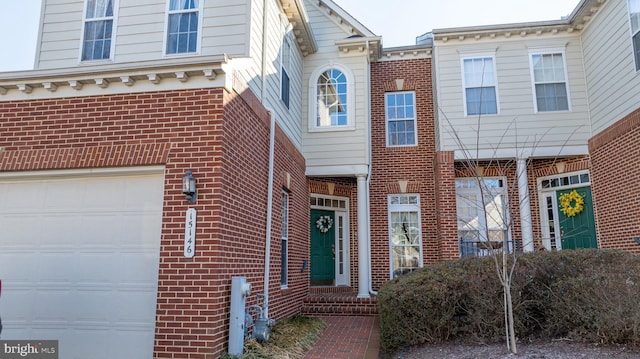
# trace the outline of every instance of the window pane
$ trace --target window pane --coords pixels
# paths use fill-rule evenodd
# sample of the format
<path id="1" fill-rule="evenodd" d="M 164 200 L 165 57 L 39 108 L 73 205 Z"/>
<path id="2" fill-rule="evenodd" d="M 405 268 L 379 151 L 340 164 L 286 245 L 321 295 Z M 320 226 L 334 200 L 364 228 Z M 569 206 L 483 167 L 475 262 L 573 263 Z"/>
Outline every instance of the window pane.
<path id="1" fill-rule="evenodd" d="M 89 19 L 98 18 L 109 17 L 113 16 L 113 3 L 112 5 L 113 0 L 87 0 L 87 9 L 86 18 Z"/>
<path id="2" fill-rule="evenodd" d="M 386 101 L 387 125 L 387 142 L 389 146 L 415 145 L 415 132 L 416 126 L 415 122 L 414 93 L 411 92 L 407 93 L 388 93 L 385 97 Z"/>
<path id="3" fill-rule="evenodd" d="M 320 127 L 335 126 L 342 126 L 347 125 L 347 87 L 346 76 L 340 71 L 335 69 L 331 69 L 326 71 L 319 77 L 317 85 L 317 105 L 316 126 Z"/>
<path id="4" fill-rule="evenodd" d="M 108 59 L 110 56 L 110 52 L 113 20 L 104 20 L 102 21 L 93 21 L 85 22 L 85 28 L 82 55 L 82 60 L 93 60 Z"/>
<path id="5" fill-rule="evenodd" d="M 167 54 L 180 53 L 195 52 L 197 43 L 198 16 L 196 12 L 169 14 L 167 49 Z"/>
<path id="6" fill-rule="evenodd" d="M 636 70 L 640 70 L 640 32 L 638 32 L 632 37 L 633 43 L 633 49 L 635 62 L 636 66 Z"/>
<path id="7" fill-rule="evenodd" d="M 199 0 L 171 0 L 170 3 L 170 10 L 179 10 L 194 9 L 198 8 L 199 4 L 198 3 Z"/>
<path id="8" fill-rule="evenodd" d="M 420 256 L 419 247 L 413 246 L 408 247 L 404 246 L 402 247 L 394 247 L 392 251 L 392 262 L 393 276 L 394 278 L 401 275 L 411 272 L 416 269 L 420 267 Z"/>
<path id="9" fill-rule="evenodd" d="M 640 0 L 629 0 L 628 3 L 629 14 L 630 16 L 631 30 L 634 35 L 640 30 Z"/>
<path id="10" fill-rule="evenodd" d="M 568 110 L 568 100 L 565 83 L 558 83 L 554 84 L 538 84 L 535 86 L 536 90 L 536 98 L 538 111 L 557 111 Z"/>
<path id="11" fill-rule="evenodd" d="M 490 87 L 486 88 L 467 88 L 466 93 L 467 115 L 490 114 L 497 114 L 497 103 L 495 87 Z"/>
<path id="12" fill-rule="evenodd" d="M 495 79 L 493 59 L 491 58 L 477 58 L 473 59 L 464 59 L 464 71 L 465 87 L 476 87 L 495 86 Z"/>
<path id="13" fill-rule="evenodd" d="M 420 267 L 421 259 L 421 242 L 419 206 L 419 196 L 415 195 L 395 195 L 388 197 L 389 205 L 389 220 L 391 263 L 391 276 L 396 277 L 414 270 Z"/>

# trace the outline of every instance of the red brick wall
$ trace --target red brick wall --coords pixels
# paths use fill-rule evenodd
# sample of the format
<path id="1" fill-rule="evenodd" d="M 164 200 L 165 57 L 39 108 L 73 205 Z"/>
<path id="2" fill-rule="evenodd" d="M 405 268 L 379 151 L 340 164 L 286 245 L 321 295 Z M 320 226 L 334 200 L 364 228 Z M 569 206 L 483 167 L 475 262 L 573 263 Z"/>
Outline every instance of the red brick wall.
<path id="1" fill-rule="evenodd" d="M 632 239 L 640 236 L 640 146 L 640 109 L 638 109 L 592 138 L 589 142 L 589 149 L 592 163 L 591 176 L 593 198 L 598 226 L 597 227 L 598 243 L 600 248 L 615 248 L 627 250 L 636 253 L 640 253 L 640 245 Z"/>
<path id="2" fill-rule="evenodd" d="M 438 248 L 437 257 L 433 260 L 447 260 L 459 258 L 459 249 L 456 200 L 455 187 L 455 164 L 453 151 L 439 151 L 436 155 L 436 165 L 434 172 L 437 190 L 435 208 L 438 215 L 437 222 L 438 230 L 437 234 Z"/>
<path id="3" fill-rule="evenodd" d="M 421 207 L 423 258 L 425 264 L 438 260 L 438 239 L 435 179 L 435 132 L 431 70 L 431 59 L 407 59 L 407 60 L 375 62 L 371 66 L 371 90 L 372 170 L 370 191 L 371 213 L 371 232 L 372 282 L 374 290 L 390 278 L 388 219 L 387 195 L 401 192 L 397 181 L 408 181 L 407 193 L 416 193 L 420 195 Z M 418 146 L 386 148 L 385 93 L 395 91 L 415 91 L 417 122 Z M 398 88 L 396 80 L 403 80 L 402 88 Z"/>
<path id="4" fill-rule="evenodd" d="M 0 166 L 0 171 L 32 170 L 154 165 L 165 165 L 165 185 L 158 292 L 155 357 L 209 358 L 218 356 L 227 345 L 230 284 L 232 275 L 245 275 L 253 286 L 253 293 L 263 293 L 263 284 L 269 137 L 269 116 L 251 94 L 229 94 L 220 88 L 26 101 L 0 102 Z M 279 129 L 277 132 L 271 257 L 270 316 L 277 319 L 299 312 L 307 286 L 306 274 L 296 270 L 308 255 L 308 200 L 304 160 Z M 281 190 L 286 171 L 291 176 L 289 262 L 289 290 L 280 291 L 280 226 Z M 183 257 L 184 215 L 188 207 L 197 208 L 198 214 L 196 257 L 189 259 Z M 181 179 L 187 169 L 192 169 L 198 181 L 198 202 L 192 205 L 188 204 L 181 193 Z M 255 304 L 255 296 L 250 296 L 248 304 Z"/>

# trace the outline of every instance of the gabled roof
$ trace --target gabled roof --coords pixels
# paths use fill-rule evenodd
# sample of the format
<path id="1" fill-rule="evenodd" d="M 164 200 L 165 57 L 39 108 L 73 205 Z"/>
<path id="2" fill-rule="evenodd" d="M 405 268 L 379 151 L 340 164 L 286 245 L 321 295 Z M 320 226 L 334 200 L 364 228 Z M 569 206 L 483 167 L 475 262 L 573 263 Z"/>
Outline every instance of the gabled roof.
<path id="1" fill-rule="evenodd" d="M 343 28 L 347 33 L 344 39 L 335 42 L 341 52 L 360 51 L 358 52 L 367 51 L 370 60 L 374 61 L 381 56 L 382 46 L 382 38 L 376 35 L 347 12 L 331 0 L 313 0 L 314 3 L 330 17 L 332 17 L 334 22 Z"/>
<path id="2" fill-rule="evenodd" d="M 433 29 L 433 36 L 435 40 L 447 41 L 454 38 L 461 40 L 468 38 L 494 37 L 499 35 L 509 37 L 513 35 L 525 36 L 529 34 L 533 34 L 540 35 L 546 33 L 555 34 L 561 32 L 569 32 L 580 31 L 586 27 L 591 19 L 600 9 L 607 0 L 581 0 L 570 15 L 557 20 L 529 22 L 476 26 L 452 28 L 438 29 Z"/>
<path id="3" fill-rule="evenodd" d="M 350 36 L 357 35 L 364 37 L 379 37 L 357 20 L 347 12 L 334 2 L 331 0 L 314 0 L 320 7 L 324 7 L 329 11 L 329 15 L 335 16 L 339 18 L 341 23 L 351 28 L 351 32 Z"/>

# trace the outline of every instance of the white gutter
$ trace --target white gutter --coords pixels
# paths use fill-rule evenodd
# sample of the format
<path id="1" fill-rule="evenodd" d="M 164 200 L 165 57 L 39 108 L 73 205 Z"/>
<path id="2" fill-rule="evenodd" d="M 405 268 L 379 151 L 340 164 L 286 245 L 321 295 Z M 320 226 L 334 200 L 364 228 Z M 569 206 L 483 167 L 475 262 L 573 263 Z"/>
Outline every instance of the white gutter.
<path id="1" fill-rule="evenodd" d="M 264 274 L 264 280 L 263 285 L 264 291 L 263 318 L 268 318 L 268 311 L 269 299 L 268 301 L 269 287 L 270 258 L 271 242 L 272 219 L 273 187 L 274 160 L 275 142 L 275 119 L 273 115 L 273 111 L 267 109 L 270 117 L 270 136 L 269 159 L 268 190 L 265 236 L 265 251 Z M 266 96 L 265 92 L 266 86 L 266 77 L 267 33 L 267 6 L 268 0 L 263 0 L 263 20 L 262 29 L 263 33 L 262 48 L 261 90 L 261 103 L 264 107 Z"/>
<path id="2" fill-rule="evenodd" d="M 265 237 L 266 241 L 265 247 L 264 284 L 264 296 L 263 317 L 268 319 L 268 303 L 269 283 L 270 261 L 271 239 L 272 221 L 273 185 L 273 181 L 275 149 L 275 117 L 273 116 L 271 111 L 269 111 L 270 115 L 270 138 L 269 161 L 269 171 L 268 188 L 266 233 Z"/>
<path id="3" fill-rule="evenodd" d="M 366 61 L 368 71 L 365 75 L 366 87 L 368 89 L 365 93 L 367 106 L 367 112 L 368 128 L 367 132 L 368 140 L 368 156 L 369 162 L 367 178 L 366 195 L 367 226 L 367 236 L 368 240 L 367 244 L 368 264 L 369 286 L 369 293 L 376 296 L 378 292 L 373 290 L 372 275 L 371 234 L 370 197 L 370 187 L 372 168 L 372 142 L 371 138 L 372 133 L 371 126 L 371 97 L 370 93 L 371 85 L 371 63 L 369 53 L 370 51 L 369 46 L 369 42 L 367 39 L 366 44 L 367 54 Z"/>

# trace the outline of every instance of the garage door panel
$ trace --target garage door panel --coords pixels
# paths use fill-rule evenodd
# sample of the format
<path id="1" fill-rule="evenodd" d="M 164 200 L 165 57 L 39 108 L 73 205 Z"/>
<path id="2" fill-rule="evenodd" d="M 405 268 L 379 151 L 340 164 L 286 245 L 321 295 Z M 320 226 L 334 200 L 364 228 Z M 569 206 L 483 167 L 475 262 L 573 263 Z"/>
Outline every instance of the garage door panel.
<path id="1" fill-rule="evenodd" d="M 153 351 L 163 193 L 163 178 L 161 174 L 149 175 L 114 175 L 106 176 L 49 178 L 14 181 L 0 178 L 0 247 L 0 277 L 3 281 L 3 292 L 0 301 L 0 313 L 4 323 L 3 339 L 59 339 L 61 358 L 151 358 Z"/>

